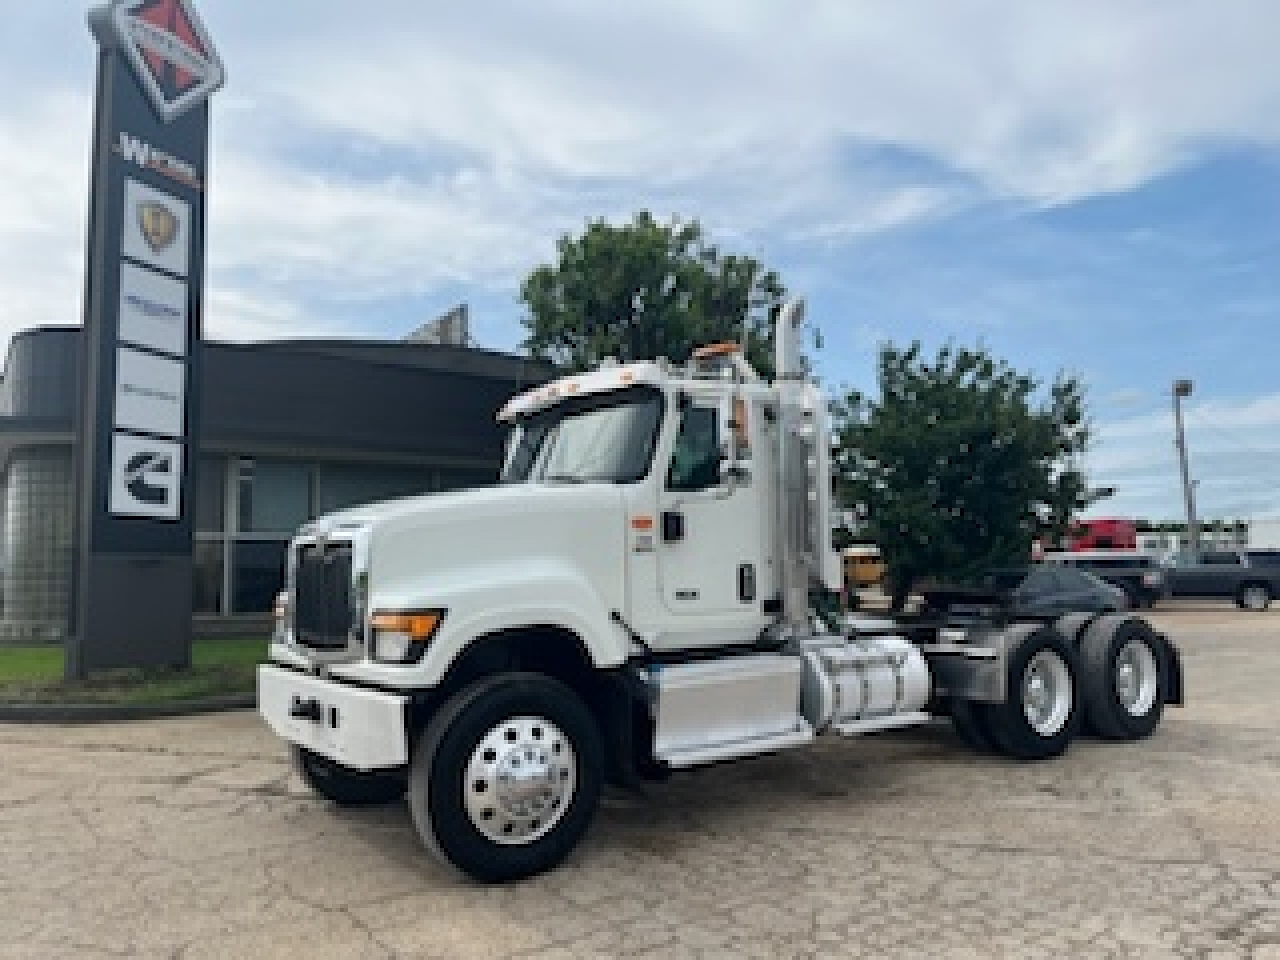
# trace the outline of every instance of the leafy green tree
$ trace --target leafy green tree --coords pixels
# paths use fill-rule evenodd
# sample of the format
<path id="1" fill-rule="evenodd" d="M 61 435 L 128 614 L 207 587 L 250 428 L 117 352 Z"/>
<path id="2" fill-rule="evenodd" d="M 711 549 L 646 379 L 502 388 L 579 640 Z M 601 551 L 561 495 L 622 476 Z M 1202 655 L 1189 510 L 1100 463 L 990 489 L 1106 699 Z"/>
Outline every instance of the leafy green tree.
<path id="1" fill-rule="evenodd" d="M 896 609 L 901 609 L 912 587 L 925 579 L 964 581 L 991 567 L 1028 560 L 1033 538 L 1061 536 L 1076 513 L 1102 493 L 1090 489 L 1077 463 L 1091 438 L 1080 381 L 1060 374 L 1045 392 L 1037 379 L 1017 372 L 982 349 L 944 347 L 930 360 L 917 342 L 904 349 L 889 345 L 882 348 L 878 360 L 878 400 L 853 390 L 835 404 L 834 457 L 838 498 L 865 515 L 868 536 L 881 546 Z"/>
<path id="2" fill-rule="evenodd" d="M 574 371 L 592 368 L 609 355 L 627 361 L 664 357 L 684 363 L 694 347 L 712 342 L 741 339 L 745 325 L 748 359 L 765 375 L 772 370 L 772 318 L 786 294 L 778 275 L 749 256 L 725 254 L 708 242 L 698 221 L 660 223 L 647 212 L 641 212 L 629 223 L 617 227 L 603 220 L 589 221 L 581 236 L 562 235 L 557 243 L 557 262 L 536 267 L 522 285 L 521 299 L 528 309 L 526 349 L 533 355 Z"/>

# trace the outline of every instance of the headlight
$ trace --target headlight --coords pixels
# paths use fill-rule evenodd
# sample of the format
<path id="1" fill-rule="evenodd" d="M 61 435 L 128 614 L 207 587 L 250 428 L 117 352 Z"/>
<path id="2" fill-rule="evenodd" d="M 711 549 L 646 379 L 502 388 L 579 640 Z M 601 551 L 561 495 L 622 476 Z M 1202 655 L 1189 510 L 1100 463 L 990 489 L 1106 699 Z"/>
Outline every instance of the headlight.
<path id="1" fill-rule="evenodd" d="M 419 661 L 444 618 L 444 610 L 406 612 L 377 612 L 370 618 L 371 644 L 370 656 L 373 660 L 386 663 L 409 664 Z"/>
<path id="2" fill-rule="evenodd" d="M 1160 572 L 1154 571 L 1150 571 L 1142 574 L 1142 582 L 1145 586 L 1154 588 L 1160 586 L 1163 582 L 1163 576 Z"/>

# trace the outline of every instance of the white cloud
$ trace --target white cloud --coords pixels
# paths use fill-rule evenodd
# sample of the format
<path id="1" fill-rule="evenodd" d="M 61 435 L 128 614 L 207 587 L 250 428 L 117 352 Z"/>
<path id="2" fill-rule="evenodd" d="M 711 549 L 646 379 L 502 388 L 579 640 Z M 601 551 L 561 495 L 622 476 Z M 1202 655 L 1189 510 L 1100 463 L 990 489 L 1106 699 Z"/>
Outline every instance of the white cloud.
<path id="1" fill-rule="evenodd" d="M 451 282 L 489 284 L 506 281 L 532 257 L 541 240 L 511 205 L 519 201 L 493 182 L 463 175 L 440 182 L 417 182 L 396 176 L 364 182 L 342 174 L 272 167 L 267 159 L 231 154 L 211 190 L 209 258 L 213 270 L 255 271 L 263 283 L 282 289 L 306 290 L 309 296 L 365 299 L 420 291 Z"/>
<path id="2" fill-rule="evenodd" d="M 37 97 L 15 98 L 8 109 L 0 113 L 0 231 L 0 343 L 17 330 L 44 324 L 75 324 L 81 321 L 83 289 L 83 265 L 87 240 L 89 146 L 87 140 L 91 106 L 88 96 L 55 93 Z"/>
<path id="3" fill-rule="evenodd" d="M 1264 0 L 1166 0 L 1082 0 L 1029 4 L 990 0 L 880 2 L 845 0 L 655 2 L 630 6 L 574 0 L 446 6 L 391 0 L 361 10 L 335 0 L 313 0 L 300 18 L 297 5 L 225 1 L 201 7 L 229 70 L 230 86 L 215 99 L 210 222 L 210 330 L 311 333 L 351 327 L 352 304 L 424 297 L 447 286 L 513 294 L 523 271 L 552 252 L 554 237 L 590 216 L 626 217 L 639 208 L 701 217 L 714 234 L 758 254 L 762 243 L 820 250 L 957 210 L 991 195 L 1039 207 L 1131 187 L 1167 171 L 1216 141 L 1280 144 L 1280 74 L 1273 67 L 1280 8 Z M 51 5 L 26 14 L 0 43 L 0 83 L 16 91 L 0 108 L 0 337 L 38 322 L 74 322 L 79 315 L 90 119 L 85 85 L 93 54 L 79 11 Z M 881 147 L 916 159 L 903 165 L 875 159 Z"/>
<path id="4" fill-rule="evenodd" d="M 1227 518 L 1280 512 L 1280 489 L 1272 479 L 1280 472 L 1280 392 L 1252 398 L 1185 403 L 1184 424 L 1198 510 L 1204 518 Z M 1094 512 L 1168 519 L 1180 517 L 1184 511 L 1171 408 L 1099 425 L 1096 448 L 1086 459 L 1092 481 L 1099 486 L 1116 486 L 1117 496 L 1100 503 Z"/>
<path id="5" fill-rule="evenodd" d="M 910 147 L 976 176 L 992 188 L 1044 204 L 1130 187 L 1179 163 L 1205 139 L 1240 138 L 1275 142 L 1280 136 L 1280 82 L 1271 66 L 1280 10 L 1261 0 L 1230 5 L 1196 0 L 1160 4 L 1103 0 L 1015 5 L 995 0 L 888 4 L 842 0 L 788 4 L 725 2 L 690 5 L 671 0 L 623 10 L 584 3 L 490 4 L 483 23 L 418 5 L 388 4 L 384 17 L 363 22 L 360 44 L 333 42 L 332 21 L 317 20 L 318 36 L 272 54 L 272 74 L 263 84 L 320 125 L 410 145 L 457 144 L 497 164 L 565 176 L 644 176 L 748 169 L 811 171 L 845 138 Z M 325 56 L 316 57 L 306 42 L 325 44 Z"/>
<path id="6" fill-rule="evenodd" d="M 622 8 L 569 0 L 546 4 L 490 3 L 485 13 L 390 1 L 354 29 L 345 4 L 315 2 L 305 23 L 254 9 L 255 36 L 236 30 L 244 13 L 227 11 L 233 89 L 249 91 L 219 138 L 225 157 L 211 223 L 223 257 L 275 263 L 279 273 L 344 298 L 420 291 L 447 282 L 509 289 L 533 261 L 550 255 L 554 235 L 593 215 L 621 218 L 640 208 L 699 215 L 718 237 L 754 248 L 764 239 L 825 247 L 949 212 L 973 202 L 978 189 L 1038 206 L 1135 186 L 1174 167 L 1208 142 L 1237 139 L 1280 142 L 1280 92 L 1269 39 L 1280 27 L 1280 10 L 1255 0 L 1231 8 L 1196 0 L 1161 5 L 1097 0 L 1017 7 L 991 0 L 887 5 L 839 1 L 790 4 L 665 2 Z M 380 175 L 346 176 L 317 155 L 335 144 L 382 163 Z M 921 170 L 903 173 L 862 157 L 880 145 L 921 157 Z M 289 209 L 290 217 L 266 225 L 264 209 Z"/>

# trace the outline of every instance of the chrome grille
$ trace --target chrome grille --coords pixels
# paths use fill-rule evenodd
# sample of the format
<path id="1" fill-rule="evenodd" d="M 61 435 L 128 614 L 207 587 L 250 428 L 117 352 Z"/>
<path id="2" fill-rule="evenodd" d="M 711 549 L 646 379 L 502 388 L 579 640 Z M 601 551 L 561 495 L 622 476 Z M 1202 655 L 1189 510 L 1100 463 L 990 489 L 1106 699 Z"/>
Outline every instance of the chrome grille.
<path id="1" fill-rule="evenodd" d="M 352 581 L 352 551 L 350 543 L 329 543 L 321 547 L 314 544 L 300 546 L 296 560 L 293 605 L 293 624 L 295 640 L 299 645 L 319 650 L 341 650 L 347 647 L 353 626 Z"/>

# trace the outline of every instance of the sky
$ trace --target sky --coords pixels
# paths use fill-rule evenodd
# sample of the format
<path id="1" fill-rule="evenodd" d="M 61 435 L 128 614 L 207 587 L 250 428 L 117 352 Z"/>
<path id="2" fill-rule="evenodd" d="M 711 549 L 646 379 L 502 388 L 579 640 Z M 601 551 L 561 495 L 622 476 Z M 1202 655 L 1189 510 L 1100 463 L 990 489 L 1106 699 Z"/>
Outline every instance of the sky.
<path id="1" fill-rule="evenodd" d="M 518 285 L 532 267 L 552 260 L 557 237 L 601 216 L 621 223 L 639 210 L 700 221 L 723 251 L 751 254 L 778 271 L 824 335 L 816 366 L 827 387 L 873 390 L 876 347 L 883 343 L 982 344 L 1017 368 L 1050 380 L 1061 370 L 1084 380 L 1097 440 L 1085 463 L 1093 483 L 1117 489 L 1093 514 L 1176 520 L 1182 512 L 1171 406 L 1173 379 L 1194 381 L 1184 408 L 1199 513 L 1210 520 L 1280 513 L 1280 74 L 1275 57 L 1280 8 L 1273 0 L 897 0 L 658 0 L 628 5 L 586 0 L 479 0 L 473 3 L 198 0 L 197 5 L 229 74 L 213 102 L 205 336 L 225 341 L 324 336 L 397 339 L 460 301 L 471 305 L 472 333 L 482 347 L 516 350 L 524 334 Z M 6 1 L 0 45 L 0 343 L 30 326 L 77 323 L 81 314 L 95 49 L 80 0 Z"/>

